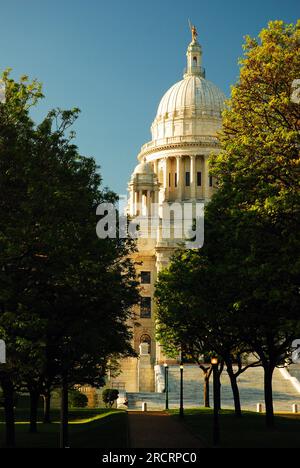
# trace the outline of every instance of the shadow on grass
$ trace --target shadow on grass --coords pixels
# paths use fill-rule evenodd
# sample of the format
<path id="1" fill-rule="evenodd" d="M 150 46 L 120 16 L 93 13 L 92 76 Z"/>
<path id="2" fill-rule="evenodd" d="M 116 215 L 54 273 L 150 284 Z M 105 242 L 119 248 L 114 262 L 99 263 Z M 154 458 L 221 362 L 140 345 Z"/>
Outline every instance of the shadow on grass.
<path id="1" fill-rule="evenodd" d="M 127 415 L 126 411 L 118 410 L 71 410 L 70 415 L 69 434 L 70 448 L 125 448 L 127 445 Z M 59 448 L 59 422 L 56 421 L 50 424 L 38 424 L 38 434 L 29 434 L 29 424 L 21 421 L 19 413 L 18 417 L 19 423 L 16 424 L 16 439 L 17 447 L 24 448 Z M 0 424 L 0 437 L 4 441 L 4 423 Z M 57 420 L 55 412 L 52 416 Z"/>
<path id="2" fill-rule="evenodd" d="M 300 448 L 300 415 L 287 414 L 277 415 L 275 418 L 275 428 L 271 430 L 266 428 L 264 415 L 252 412 L 244 412 L 242 418 L 237 418 L 232 410 L 222 410 L 219 417 L 221 441 L 221 447 L 226 448 Z M 212 409 L 186 409 L 185 412 L 184 422 L 191 430 L 194 433 L 205 441 L 208 447 L 212 447 L 213 416 Z M 170 413 L 177 418 L 178 414 L 178 410 L 171 410 Z"/>

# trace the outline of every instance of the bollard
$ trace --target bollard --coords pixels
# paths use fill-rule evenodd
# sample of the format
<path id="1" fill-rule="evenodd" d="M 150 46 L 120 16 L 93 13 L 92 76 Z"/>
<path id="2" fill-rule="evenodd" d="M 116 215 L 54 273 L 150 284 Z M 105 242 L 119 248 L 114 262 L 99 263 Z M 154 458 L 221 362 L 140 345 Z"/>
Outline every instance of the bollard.
<path id="1" fill-rule="evenodd" d="M 292 407 L 292 412 L 294 413 L 298 413 L 298 404 L 293 404 Z"/>
<path id="2" fill-rule="evenodd" d="M 262 413 L 262 405 L 263 404 L 259 403 L 257 405 L 257 411 L 258 413 Z"/>
<path id="3" fill-rule="evenodd" d="M 5 364 L 6 362 L 6 348 L 5 341 L 1 339 L 0 340 L 0 364 Z"/>
<path id="4" fill-rule="evenodd" d="M 148 403 L 144 402 L 142 404 L 142 411 L 145 412 L 147 411 L 147 404 Z"/>

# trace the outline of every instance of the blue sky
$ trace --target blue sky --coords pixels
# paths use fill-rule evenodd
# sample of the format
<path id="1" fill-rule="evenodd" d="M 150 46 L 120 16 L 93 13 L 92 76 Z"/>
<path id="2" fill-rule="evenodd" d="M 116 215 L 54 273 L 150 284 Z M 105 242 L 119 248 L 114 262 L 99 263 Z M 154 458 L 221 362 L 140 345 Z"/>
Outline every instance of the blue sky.
<path id="1" fill-rule="evenodd" d="M 254 36 L 272 19 L 282 19 L 288 22 L 295 22 L 299 16 L 299 3 L 295 0 L 253 0 L 245 2 L 241 0 L 150 0 L 59 0 L 12 0 L 0 3 L 0 71 L 11 66 L 14 79 L 24 73 L 43 82 L 45 97 L 34 116 L 38 121 L 52 107 L 68 108 L 78 106 L 82 112 L 76 126 L 77 136 L 76 141 L 82 154 L 93 156 L 101 167 L 105 185 L 119 193 L 125 193 L 128 179 L 137 162 L 136 157 L 142 144 L 150 140 L 150 126 L 163 93 L 174 83 L 182 78 L 186 48 L 190 40 L 187 18 L 196 24 L 203 50 L 203 64 L 206 69 L 206 76 L 229 95 L 230 85 L 234 83 L 238 75 L 237 59 L 242 55 L 243 36 L 247 34 Z"/>

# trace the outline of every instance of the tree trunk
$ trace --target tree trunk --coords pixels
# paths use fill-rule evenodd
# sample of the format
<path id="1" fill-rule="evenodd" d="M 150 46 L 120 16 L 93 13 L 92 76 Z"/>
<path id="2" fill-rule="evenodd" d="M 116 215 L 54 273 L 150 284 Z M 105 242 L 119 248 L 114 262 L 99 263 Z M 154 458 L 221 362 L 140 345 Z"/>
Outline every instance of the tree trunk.
<path id="1" fill-rule="evenodd" d="M 69 446 L 68 439 L 68 387 L 67 380 L 64 376 L 62 380 L 61 393 L 61 410 L 60 431 L 60 448 L 66 448 Z"/>
<path id="2" fill-rule="evenodd" d="M 230 362 L 226 363 L 227 369 L 228 374 L 230 379 L 233 396 L 234 400 L 235 414 L 237 417 L 241 417 L 242 415 L 241 409 L 240 398 L 239 390 L 237 382 L 237 377 L 234 373 L 231 362 L 229 363 Z"/>
<path id="3" fill-rule="evenodd" d="M 51 422 L 50 412 L 51 404 L 51 392 L 46 390 L 43 396 L 43 400 L 44 404 L 43 409 L 44 414 L 43 415 L 43 423 L 46 424 L 50 424 Z"/>
<path id="4" fill-rule="evenodd" d="M 14 405 L 14 389 L 12 381 L 9 377 L 5 376 L 5 377 L 1 379 L 1 384 L 3 392 L 4 402 L 5 423 L 6 427 L 6 447 L 11 448 L 15 448 L 15 428 Z"/>
<path id="5" fill-rule="evenodd" d="M 218 381 L 217 390 L 217 405 L 219 412 L 221 409 L 221 383 L 220 378 L 221 374 L 222 373 L 218 372 L 217 377 L 217 383 Z"/>
<path id="6" fill-rule="evenodd" d="M 32 433 L 37 433 L 37 424 L 38 410 L 38 406 L 40 394 L 36 390 L 32 390 L 31 392 L 30 390 L 30 423 L 29 432 Z"/>
<path id="7" fill-rule="evenodd" d="M 264 368 L 264 393 L 265 401 L 266 419 L 266 423 L 267 427 L 272 428 L 274 427 L 274 416 L 273 401 L 272 380 L 274 369 L 274 367 L 270 365 L 265 365 Z"/>
<path id="8" fill-rule="evenodd" d="M 210 407 L 210 403 L 209 386 L 209 381 L 211 373 L 211 371 L 209 370 L 205 372 L 204 377 L 204 407 L 208 408 Z"/>
<path id="9" fill-rule="evenodd" d="M 216 393 L 216 401 L 217 407 L 220 412 L 221 408 L 221 375 L 223 371 L 224 367 L 224 361 L 221 361 L 218 367 L 216 375 L 217 380 Z"/>

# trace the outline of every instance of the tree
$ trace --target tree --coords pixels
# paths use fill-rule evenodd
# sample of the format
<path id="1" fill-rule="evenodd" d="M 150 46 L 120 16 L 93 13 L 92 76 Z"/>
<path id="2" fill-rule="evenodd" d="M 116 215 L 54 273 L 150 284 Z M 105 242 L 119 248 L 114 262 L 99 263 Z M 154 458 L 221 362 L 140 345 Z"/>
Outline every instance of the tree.
<path id="1" fill-rule="evenodd" d="M 82 408 L 86 407 L 88 403 L 88 399 L 87 396 L 78 390 L 76 389 L 71 389 L 73 390 L 69 391 L 69 399 L 71 407 L 78 408 L 78 407 Z"/>
<path id="2" fill-rule="evenodd" d="M 299 194 L 298 179 L 300 106 L 291 98 L 294 80 L 300 76 L 300 53 L 299 46 L 300 24 L 288 25 L 276 20 L 260 33 L 259 41 L 246 37 L 245 56 L 241 61 L 240 81 L 232 89 L 232 94 L 223 117 L 223 129 L 220 134 L 221 152 L 210 157 L 211 173 L 215 179 L 218 190 L 206 208 L 205 227 L 205 242 L 203 250 L 190 256 L 196 258 L 196 274 L 193 279 L 190 273 L 194 264 L 187 265 L 186 258 L 178 264 L 177 275 L 182 268 L 187 276 L 188 292 L 198 289 L 198 301 L 191 305 L 191 299 L 188 294 L 181 303 L 183 315 L 181 320 L 178 312 L 176 326 L 186 325 L 187 310 L 191 310 L 190 318 L 201 338 L 203 334 L 199 330 L 208 319 L 212 330 L 219 330 L 221 340 L 212 342 L 209 346 L 229 361 L 228 371 L 236 394 L 237 388 L 230 364 L 237 351 L 255 352 L 264 368 L 264 380 L 267 426 L 273 426 L 272 376 L 275 367 L 283 364 L 293 340 L 299 333 L 299 220 Z"/>
<path id="3" fill-rule="evenodd" d="M 222 273 L 222 289 L 225 283 L 235 291 L 235 299 L 229 305 L 234 314 L 232 320 L 245 343 L 255 351 L 261 360 L 264 371 L 264 380 L 267 426 L 273 426 L 272 376 L 275 367 L 283 364 L 292 342 L 299 332 L 298 312 L 299 308 L 299 195 L 297 167 L 299 159 L 299 137 L 300 106 L 291 99 L 293 82 L 300 74 L 300 52 L 299 47 L 300 25 L 288 25 L 280 21 L 273 21 L 260 33 L 259 40 L 246 37 L 245 56 L 241 61 L 240 80 L 232 89 L 231 98 L 223 117 L 223 130 L 220 135 L 222 150 L 219 155 L 211 157 L 212 174 L 216 178 L 218 190 L 206 212 L 206 221 L 209 226 L 210 256 Z"/>
<path id="4" fill-rule="evenodd" d="M 29 83 L 26 76 L 21 77 L 20 83 L 15 82 L 9 78 L 9 72 L 4 72 L 3 77 L 6 89 L 6 103 L 0 103 L 0 213 L 1 220 L 0 227 L 0 300 L 1 319 L 7 320 L 19 306 L 19 316 L 15 318 L 16 341 L 9 339 L 10 330 L 5 331 L 0 323 L 0 334 L 6 340 L 8 359 L 8 364 L 0 366 L 0 381 L 3 391 L 6 422 L 6 443 L 9 447 L 14 446 L 15 441 L 14 430 L 14 383 L 19 382 L 18 375 L 18 369 L 15 365 L 14 355 L 19 352 L 25 344 L 24 354 L 25 358 L 28 348 L 20 335 L 24 322 L 24 312 L 18 303 L 17 285 L 8 273 L 17 262 L 21 262 L 27 252 L 24 240 L 26 236 L 26 223 L 30 225 L 28 218 L 24 219 L 24 213 L 21 208 L 23 203 L 26 184 L 26 178 L 24 178 L 24 164 L 33 130 L 32 122 L 29 116 L 29 110 L 42 96 L 40 84 L 35 81 Z M 29 317 L 25 320 L 28 324 Z M 20 281 L 18 287 L 22 287 Z"/>
<path id="5" fill-rule="evenodd" d="M 41 95 L 39 84 L 27 84 L 27 77 L 18 85 L 5 74 L 6 92 L 6 102 L 0 105 L 2 138 L 0 148 L 1 187 L 0 266 L 1 283 L 0 298 L 1 308 L 0 323 L 1 331 L 7 343 L 12 385 L 16 385 L 16 374 L 19 384 L 28 388 L 31 396 L 30 430 L 36 432 L 37 403 L 40 395 L 49 392 L 54 385 L 62 386 L 62 412 L 64 439 L 67 435 L 68 389 L 76 384 L 101 385 L 111 356 L 132 355 L 131 333 L 127 325 L 131 312 L 131 306 L 138 301 L 137 285 L 134 269 L 128 257 L 134 246 L 133 242 L 122 239 L 97 239 L 95 231 L 96 221 L 96 207 L 103 201 L 115 203 L 118 198 L 111 191 L 101 189 L 101 178 L 94 160 L 80 155 L 72 143 L 73 133 L 67 136 L 67 131 L 77 118 L 78 109 L 67 111 L 53 110 L 39 126 L 35 126 L 28 116 L 28 108 L 32 100 L 35 105 Z M 6 368 L 0 376 L 2 384 L 6 382 L 8 374 Z"/>
<path id="6" fill-rule="evenodd" d="M 105 389 L 104 391 L 103 389 L 102 396 L 103 402 L 105 403 L 106 407 L 110 407 L 110 409 L 118 398 L 119 392 L 117 389 Z"/>
<path id="7" fill-rule="evenodd" d="M 231 312 L 228 306 L 228 293 L 231 298 L 234 291 L 219 287 L 221 278 L 206 254 L 206 246 L 199 250 L 178 250 L 172 258 L 168 269 L 160 273 L 156 289 L 158 328 L 158 337 L 168 355 L 176 353 L 180 347 L 184 348 L 185 354 L 193 359 L 204 372 L 204 405 L 209 407 L 209 379 L 212 366 L 205 364 L 211 357 L 217 355 L 219 359 L 219 377 L 222 372 L 224 364 L 226 365 L 232 388 L 236 415 L 241 417 L 241 409 L 237 378 L 250 367 L 258 365 L 257 361 L 245 364 L 242 358 L 250 347 L 246 348 L 233 325 Z M 234 370 L 233 363 L 237 365 L 237 371 Z M 218 294 L 215 293 L 218 287 Z"/>
<path id="8" fill-rule="evenodd" d="M 187 265 L 187 261 L 188 253 L 178 252 L 172 258 L 171 262 L 168 268 L 160 272 L 155 290 L 155 296 L 157 307 L 157 338 L 163 348 L 166 355 L 173 358 L 177 358 L 179 354 L 184 348 L 185 354 L 189 356 L 195 361 L 203 372 L 204 376 L 204 391 L 203 398 L 205 407 L 209 407 L 209 380 L 212 370 L 211 364 L 205 365 L 204 355 L 209 352 L 206 339 L 207 330 L 203 322 L 197 323 L 196 330 L 197 337 L 195 337 L 195 331 L 191 336 L 191 330 L 194 325 L 195 320 L 195 304 L 191 296 L 192 292 L 191 277 L 191 271 Z M 198 302 L 196 308 L 200 308 Z M 193 324 L 190 320 L 192 316 Z"/>

